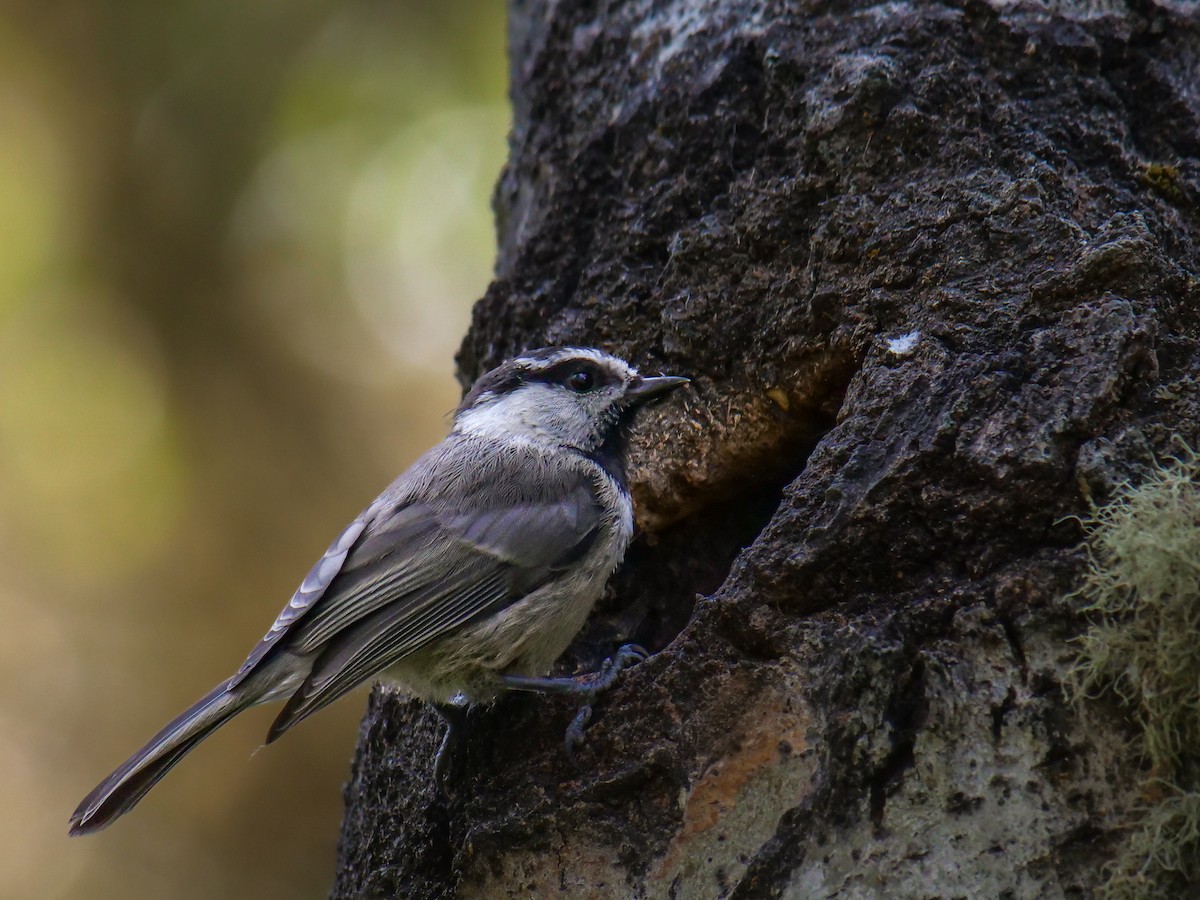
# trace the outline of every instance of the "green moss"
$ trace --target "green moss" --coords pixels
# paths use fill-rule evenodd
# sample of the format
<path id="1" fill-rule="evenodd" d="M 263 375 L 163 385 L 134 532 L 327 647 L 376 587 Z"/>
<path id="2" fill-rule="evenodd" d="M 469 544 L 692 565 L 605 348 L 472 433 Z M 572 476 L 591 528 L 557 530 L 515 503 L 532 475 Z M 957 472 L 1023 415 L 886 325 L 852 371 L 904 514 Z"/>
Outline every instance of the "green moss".
<path id="1" fill-rule="evenodd" d="M 1145 186 L 1153 190 L 1171 202 L 1180 203 L 1186 200 L 1186 196 L 1180 185 L 1180 171 L 1177 166 L 1152 162 L 1140 164 L 1137 179 Z"/>
<path id="2" fill-rule="evenodd" d="M 1108 872 L 1108 881 L 1099 895 L 1116 899 L 1181 896 L 1181 889 L 1200 885 L 1200 483 L 1200 455 L 1183 446 L 1179 457 L 1153 469 L 1140 485 L 1125 485 L 1110 503 L 1096 510 L 1085 523 L 1089 563 L 1083 584 L 1076 594 L 1093 623 L 1081 640 L 1071 683 L 1077 699 L 1112 690 L 1132 711 L 1139 726 L 1139 743 L 1149 772 L 1144 787 L 1145 805 Z"/>

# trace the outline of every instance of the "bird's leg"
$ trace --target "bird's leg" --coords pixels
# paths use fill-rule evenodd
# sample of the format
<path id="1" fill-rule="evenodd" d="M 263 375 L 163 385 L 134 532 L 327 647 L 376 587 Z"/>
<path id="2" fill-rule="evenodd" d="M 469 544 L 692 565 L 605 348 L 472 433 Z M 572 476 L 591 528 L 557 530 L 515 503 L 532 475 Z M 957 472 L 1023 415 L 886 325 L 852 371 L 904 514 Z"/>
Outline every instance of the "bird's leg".
<path id="1" fill-rule="evenodd" d="M 447 794 L 447 778 L 451 761 L 451 757 L 462 738 L 468 711 L 466 705 L 453 703 L 433 703 L 433 708 L 446 723 L 447 728 L 435 757 L 433 776 L 435 783 L 443 794 Z"/>
<path id="2" fill-rule="evenodd" d="M 615 655 L 605 660 L 598 671 L 578 676 L 553 678 L 505 674 L 499 676 L 507 689 L 547 694 L 572 694 L 590 697 L 610 687 L 624 668 L 649 656 L 648 652 L 638 645 L 629 644 L 621 646 Z"/>
<path id="3" fill-rule="evenodd" d="M 547 694 L 572 694 L 583 698 L 583 702 L 567 730 L 565 737 L 566 750 L 571 761 L 577 765 L 575 750 L 584 741 L 584 730 L 592 715 L 592 703 L 596 695 L 610 687 L 625 668 L 648 657 L 649 653 L 643 648 L 634 644 L 628 644 L 620 647 L 614 656 L 606 660 L 598 671 L 579 676 L 554 678 L 504 674 L 500 678 L 508 689 Z"/>

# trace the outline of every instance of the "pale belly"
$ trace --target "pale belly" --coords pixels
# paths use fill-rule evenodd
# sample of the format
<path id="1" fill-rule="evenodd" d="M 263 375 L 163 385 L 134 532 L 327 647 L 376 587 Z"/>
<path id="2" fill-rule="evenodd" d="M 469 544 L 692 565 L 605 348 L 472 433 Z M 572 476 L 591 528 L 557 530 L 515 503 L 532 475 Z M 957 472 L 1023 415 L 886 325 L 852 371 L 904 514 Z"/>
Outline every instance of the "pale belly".
<path id="1" fill-rule="evenodd" d="M 584 563 L 567 579 L 559 579 L 537 590 L 498 613 L 459 630 L 396 662 L 380 676 L 416 696 L 435 702 L 446 702 L 461 695 L 473 702 L 487 702 L 502 689 L 499 674 L 545 676 L 582 627 L 621 556 L 610 551 L 593 553 L 591 565 Z"/>

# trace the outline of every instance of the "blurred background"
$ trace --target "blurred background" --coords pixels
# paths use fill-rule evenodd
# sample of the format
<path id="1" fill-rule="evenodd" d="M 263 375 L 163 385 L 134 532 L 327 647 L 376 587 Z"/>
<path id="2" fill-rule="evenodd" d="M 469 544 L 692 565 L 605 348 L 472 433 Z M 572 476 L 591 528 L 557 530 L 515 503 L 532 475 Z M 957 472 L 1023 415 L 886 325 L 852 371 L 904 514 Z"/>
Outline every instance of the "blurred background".
<path id="1" fill-rule="evenodd" d="M 490 275 L 494 243 L 488 198 L 504 156 L 507 125 L 503 4 L 490 0 L 0 0 L 0 670 L 0 898 L 293 898 L 325 896 L 331 883 L 346 779 L 366 694 L 363 689 L 257 753 L 274 709 L 251 710 L 206 742 L 124 819 L 98 836 L 68 840 L 67 817 L 87 791 L 167 720 L 236 668 L 333 536 L 415 457 L 444 434 L 458 396 L 452 356 Z"/>

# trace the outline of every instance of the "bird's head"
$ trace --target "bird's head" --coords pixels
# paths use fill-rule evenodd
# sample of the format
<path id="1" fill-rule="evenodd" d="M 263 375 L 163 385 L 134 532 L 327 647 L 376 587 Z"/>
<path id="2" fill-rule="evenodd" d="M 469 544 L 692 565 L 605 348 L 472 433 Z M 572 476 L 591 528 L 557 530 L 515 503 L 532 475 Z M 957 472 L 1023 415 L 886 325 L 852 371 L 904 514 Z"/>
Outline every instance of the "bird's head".
<path id="1" fill-rule="evenodd" d="M 639 407 L 689 382 L 687 378 L 671 376 L 645 377 L 624 360 L 599 350 L 587 348 L 543 348 L 510 359 L 478 378 L 456 412 L 454 431 L 498 439 L 521 440 L 576 449 L 589 454 L 613 449 Z"/>

